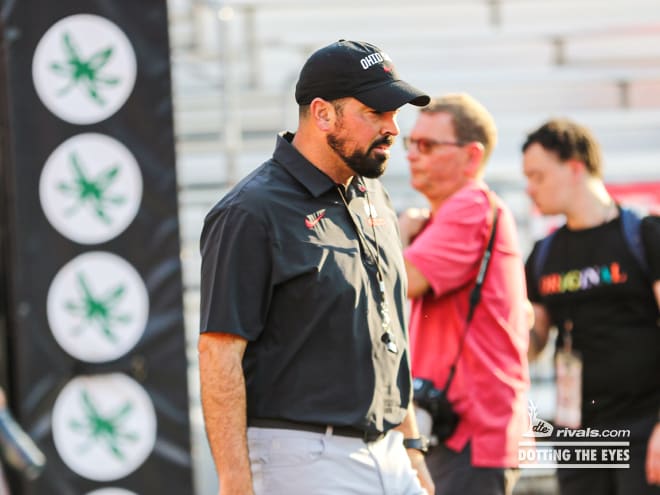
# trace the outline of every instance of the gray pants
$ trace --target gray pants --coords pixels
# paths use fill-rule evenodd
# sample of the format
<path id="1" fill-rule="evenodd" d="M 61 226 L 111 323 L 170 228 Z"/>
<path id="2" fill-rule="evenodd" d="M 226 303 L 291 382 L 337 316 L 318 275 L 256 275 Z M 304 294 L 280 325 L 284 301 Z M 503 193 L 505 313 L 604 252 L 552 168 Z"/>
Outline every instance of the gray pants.
<path id="1" fill-rule="evenodd" d="M 475 467 L 471 465 L 471 458 L 470 443 L 459 453 L 450 450 L 443 444 L 433 447 L 427 457 L 426 462 L 436 486 L 436 495 L 511 495 L 514 487 L 520 475 L 519 469 L 507 468 L 489 468 Z"/>
<path id="2" fill-rule="evenodd" d="M 423 495 L 427 492 L 422 489 L 402 443 L 403 437 L 400 432 L 390 431 L 383 439 L 366 444 L 362 439 L 333 435 L 330 426 L 325 434 L 293 430 L 249 427 L 247 432 L 249 452 L 255 493 L 260 495 Z"/>

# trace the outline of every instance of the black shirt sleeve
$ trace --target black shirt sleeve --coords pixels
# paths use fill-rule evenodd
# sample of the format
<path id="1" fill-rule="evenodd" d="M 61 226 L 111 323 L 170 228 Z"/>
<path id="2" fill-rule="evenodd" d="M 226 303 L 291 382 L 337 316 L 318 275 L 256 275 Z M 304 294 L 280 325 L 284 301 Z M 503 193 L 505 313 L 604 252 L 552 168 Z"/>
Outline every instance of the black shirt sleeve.
<path id="1" fill-rule="evenodd" d="M 267 229 L 262 220 L 255 215 L 236 207 L 229 206 L 225 208 L 212 210 L 206 218 L 201 238 L 201 302 L 200 306 L 201 332 L 220 332 L 238 335 L 249 340 L 255 340 L 261 333 L 265 325 L 271 295 L 272 251 Z"/>
<path id="2" fill-rule="evenodd" d="M 645 249 L 645 253 L 650 271 L 650 278 L 654 281 L 660 280 L 660 216 L 647 216 L 642 221 L 641 229 L 642 241 Z"/>

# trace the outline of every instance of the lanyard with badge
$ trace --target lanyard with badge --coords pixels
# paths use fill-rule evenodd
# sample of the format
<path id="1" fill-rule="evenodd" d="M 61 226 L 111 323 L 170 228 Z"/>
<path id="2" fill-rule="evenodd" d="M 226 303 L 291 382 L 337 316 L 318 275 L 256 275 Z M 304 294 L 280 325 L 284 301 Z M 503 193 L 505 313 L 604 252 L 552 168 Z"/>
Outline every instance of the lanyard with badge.
<path id="1" fill-rule="evenodd" d="M 398 354 L 398 348 L 391 330 L 391 318 L 386 293 L 386 288 L 380 262 L 379 249 L 373 215 L 373 208 L 367 190 L 365 189 L 365 198 L 368 204 L 369 218 L 375 245 L 375 254 L 358 225 L 350 209 L 341 185 L 337 185 L 337 189 L 357 234 L 364 251 L 374 262 L 376 266 L 376 273 L 378 282 L 379 302 L 379 311 L 381 318 L 383 333 L 381 336 L 381 340 L 385 345 L 388 351 L 393 354 Z"/>
<path id="2" fill-rule="evenodd" d="M 565 319 L 562 325 L 562 333 L 563 345 L 556 353 L 556 378 L 557 400 L 555 419 L 557 425 L 573 428 L 579 428 L 581 424 L 583 361 L 580 353 L 573 348 L 573 334 L 574 325 L 572 319 Z"/>

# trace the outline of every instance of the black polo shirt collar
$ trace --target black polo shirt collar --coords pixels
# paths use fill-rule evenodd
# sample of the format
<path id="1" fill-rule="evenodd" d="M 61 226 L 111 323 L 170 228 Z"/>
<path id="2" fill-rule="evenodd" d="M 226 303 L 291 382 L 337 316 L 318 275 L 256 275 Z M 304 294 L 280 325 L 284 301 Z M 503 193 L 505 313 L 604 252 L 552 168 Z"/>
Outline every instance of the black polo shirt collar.
<path id="1" fill-rule="evenodd" d="M 289 132 L 283 132 L 278 135 L 275 150 L 273 154 L 273 159 L 284 168 L 286 169 L 288 173 L 305 187 L 313 197 L 317 198 L 336 186 L 333 180 L 310 162 L 291 144 L 294 134 Z"/>

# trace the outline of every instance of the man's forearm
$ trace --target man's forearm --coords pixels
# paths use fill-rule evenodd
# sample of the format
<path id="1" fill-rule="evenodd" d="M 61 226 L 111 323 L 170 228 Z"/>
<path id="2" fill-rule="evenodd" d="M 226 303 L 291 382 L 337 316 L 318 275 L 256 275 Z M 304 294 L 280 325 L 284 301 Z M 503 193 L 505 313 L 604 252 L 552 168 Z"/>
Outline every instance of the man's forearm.
<path id="1" fill-rule="evenodd" d="M 432 495 L 435 493 L 435 488 L 429 472 L 426 465 L 424 454 L 417 450 L 413 449 L 406 449 L 411 462 L 411 466 L 417 471 L 417 475 L 421 485 L 425 489 L 427 494 Z M 408 408 L 408 412 L 403 422 L 395 429 L 401 432 L 405 438 L 418 438 L 420 435 L 416 420 L 414 407 L 411 401 Z"/>
<path id="2" fill-rule="evenodd" d="M 532 321 L 533 325 L 530 329 L 530 337 L 528 353 L 529 362 L 535 360 L 544 349 L 547 344 L 549 338 L 551 323 L 550 318 L 546 309 L 543 305 L 536 303 L 532 303 L 533 313 L 533 317 Z"/>
<path id="3" fill-rule="evenodd" d="M 395 429 L 402 432 L 405 438 L 416 438 L 420 435 L 418 430 L 414 407 L 412 401 L 408 407 L 407 415 L 401 424 L 396 427 Z"/>
<path id="4" fill-rule="evenodd" d="M 220 490 L 222 494 L 252 494 L 252 482 L 247 444 L 246 403 L 245 385 L 242 367 L 242 356 L 244 345 L 234 337 L 218 334 L 204 334 L 200 337 L 199 350 L 199 359 L 201 398 L 208 440 L 220 480 Z"/>

